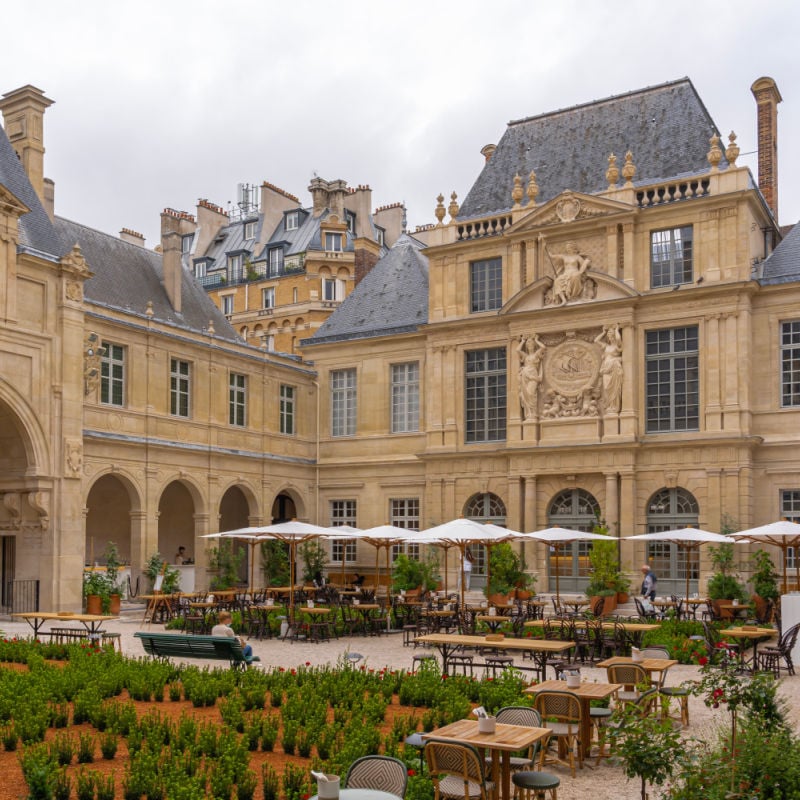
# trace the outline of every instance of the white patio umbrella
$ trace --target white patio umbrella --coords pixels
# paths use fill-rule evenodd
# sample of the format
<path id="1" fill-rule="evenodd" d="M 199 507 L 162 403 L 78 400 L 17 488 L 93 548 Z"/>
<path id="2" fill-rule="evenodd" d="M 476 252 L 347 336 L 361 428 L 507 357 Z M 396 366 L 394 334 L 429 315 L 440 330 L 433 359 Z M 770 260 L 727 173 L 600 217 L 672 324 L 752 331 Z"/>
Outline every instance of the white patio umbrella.
<path id="1" fill-rule="evenodd" d="M 555 569 L 556 589 L 556 600 L 560 601 L 560 579 L 558 563 L 561 548 L 572 544 L 577 541 L 599 540 L 608 541 L 608 536 L 580 530 L 557 527 L 552 527 L 524 534 L 525 538 L 530 538 L 547 543 L 554 548 L 557 560 Z"/>
<path id="2" fill-rule="evenodd" d="M 501 531 L 491 529 L 486 525 L 464 518 L 459 518 L 425 530 L 420 535 L 445 542 L 450 542 L 459 548 L 461 556 L 461 606 L 464 606 L 464 575 L 463 564 L 466 548 L 471 544 L 481 544 L 490 548 L 495 544 L 517 538 L 520 534 L 498 526 L 493 526 Z M 487 579 L 491 578 L 489 573 Z"/>
<path id="3" fill-rule="evenodd" d="M 386 549 L 386 558 L 387 574 L 391 574 L 389 552 L 393 545 L 402 543 L 413 539 L 417 531 L 387 524 L 362 530 L 358 535 L 359 539 L 365 541 L 376 548 L 376 592 L 380 578 L 380 566 L 379 555 L 382 548 Z"/>
<path id="4" fill-rule="evenodd" d="M 626 537 L 624 541 L 657 541 L 671 543 L 687 553 L 686 574 L 686 590 L 685 597 L 689 598 L 689 571 L 688 552 L 699 552 L 700 547 L 706 544 L 717 544 L 734 543 L 734 539 L 725 535 L 697 528 L 689 527 L 678 529 L 637 535 Z"/>
<path id="5" fill-rule="evenodd" d="M 783 572 L 783 591 L 787 592 L 787 552 L 790 547 L 794 549 L 796 578 L 799 587 L 800 585 L 800 561 L 797 556 L 800 548 L 800 524 L 786 520 L 781 520 L 776 522 L 730 534 L 730 538 L 740 541 L 747 541 L 765 544 L 771 544 L 780 548 L 782 552 Z"/>
<path id="6" fill-rule="evenodd" d="M 360 534 L 363 530 L 346 524 L 341 525 L 329 526 L 328 529 L 336 534 L 336 540 L 340 539 L 346 542 L 355 538 L 357 538 L 356 534 Z M 342 553 L 341 576 L 341 581 L 344 585 L 346 546 Z M 342 534 L 341 536 L 337 534 Z"/>

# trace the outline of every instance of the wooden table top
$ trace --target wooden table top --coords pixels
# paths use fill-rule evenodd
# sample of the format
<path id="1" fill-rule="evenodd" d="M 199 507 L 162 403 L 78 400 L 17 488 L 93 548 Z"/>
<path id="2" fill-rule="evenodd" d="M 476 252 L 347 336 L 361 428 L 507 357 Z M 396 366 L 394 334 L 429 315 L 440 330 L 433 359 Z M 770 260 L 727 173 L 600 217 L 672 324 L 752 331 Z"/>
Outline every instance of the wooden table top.
<path id="1" fill-rule="evenodd" d="M 358 610 L 363 610 L 367 611 L 372 610 L 377 610 L 381 608 L 380 604 L 374 603 L 353 603 L 352 608 Z"/>
<path id="2" fill-rule="evenodd" d="M 777 629 L 761 627 L 741 626 L 725 629 L 720 631 L 720 636 L 730 636 L 736 638 L 744 638 L 751 639 L 778 636 Z"/>
<path id="3" fill-rule="evenodd" d="M 57 620 L 87 622 L 98 622 L 114 620 L 120 618 L 112 615 L 100 615 L 77 613 L 42 612 L 40 612 L 19 612 L 11 613 L 10 616 L 25 619 Z"/>
<path id="4" fill-rule="evenodd" d="M 741 609 L 748 610 L 754 607 L 752 603 L 744 603 L 722 602 L 718 601 L 717 604 L 719 608 L 727 610 L 737 610 Z"/>
<path id="5" fill-rule="evenodd" d="M 453 611 L 454 610 L 440 609 L 422 610 L 422 616 L 437 617 L 444 617 L 451 616 L 457 612 Z"/>
<path id="6" fill-rule="evenodd" d="M 572 688 L 567 686 L 567 682 L 563 680 L 547 680 L 524 689 L 524 693 L 529 694 L 535 694 L 542 691 L 565 691 L 570 692 L 585 700 L 602 700 L 615 693 L 623 688 L 623 684 L 612 683 L 586 682 L 582 681 L 579 687 Z"/>
<path id="7" fill-rule="evenodd" d="M 329 607 L 319 606 L 310 607 L 301 605 L 295 606 L 296 610 L 305 613 L 313 615 L 325 615 L 330 614 L 331 610 Z"/>
<path id="8" fill-rule="evenodd" d="M 664 671 L 679 663 L 676 659 L 656 658 L 644 658 L 636 662 L 632 657 L 620 656 L 616 656 L 597 663 L 596 667 L 605 668 L 616 665 L 622 665 L 635 664 L 642 667 L 645 671 L 650 672 Z"/>
<path id="9" fill-rule="evenodd" d="M 512 752 L 525 749 L 535 743 L 550 736 L 552 732 L 547 728 L 543 728 L 504 724 L 497 723 L 495 733 L 479 733 L 477 719 L 462 719 L 427 733 L 421 734 L 423 739 L 443 739 L 470 744 L 477 747 Z"/>
<path id="10" fill-rule="evenodd" d="M 647 632 L 661 629 L 660 623 L 636 623 L 620 621 L 616 623 L 619 625 L 627 632 Z M 524 627 L 537 627 L 542 628 L 544 624 L 544 620 L 529 620 L 524 623 Z M 602 627 L 607 630 L 611 630 L 616 626 L 614 621 L 602 621 Z M 586 627 L 588 620 L 578 619 L 572 621 L 575 627 Z"/>
<path id="11" fill-rule="evenodd" d="M 505 637 L 500 640 L 487 640 L 485 636 L 457 634 L 428 634 L 417 637 L 415 641 L 424 643 L 437 644 L 446 644 L 503 649 L 541 651 L 561 653 L 575 646 L 575 642 L 569 641 Z"/>

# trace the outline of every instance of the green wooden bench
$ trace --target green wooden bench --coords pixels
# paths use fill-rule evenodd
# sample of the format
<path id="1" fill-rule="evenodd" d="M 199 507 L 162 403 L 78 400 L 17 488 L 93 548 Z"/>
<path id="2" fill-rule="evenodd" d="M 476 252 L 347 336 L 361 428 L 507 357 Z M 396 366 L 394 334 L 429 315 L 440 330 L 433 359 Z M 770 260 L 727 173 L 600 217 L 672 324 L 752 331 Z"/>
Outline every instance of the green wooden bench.
<path id="1" fill-rule="evenodd" d="M 175 633 L 147 632 L 140 631 L 133 634 L 142 641 L 145 652 L 152 656 L 165 659 L 173 657 L 219 660 L 227 660 L 232 668 L 244 669 L 254 661 L 260 661 L 258 656 L 246 657 L 239 640 L 235 638 L 206 635 L 190 635 Z"/>

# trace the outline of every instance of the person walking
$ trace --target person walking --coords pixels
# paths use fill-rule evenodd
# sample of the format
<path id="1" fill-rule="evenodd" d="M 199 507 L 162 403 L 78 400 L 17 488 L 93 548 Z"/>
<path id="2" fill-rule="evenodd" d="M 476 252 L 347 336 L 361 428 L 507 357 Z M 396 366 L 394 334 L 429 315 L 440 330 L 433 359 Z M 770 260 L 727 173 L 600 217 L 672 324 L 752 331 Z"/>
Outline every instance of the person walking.
<path id="1" fill-rule="evenodd" d="M 647 599 L 651 602 L 655 600 L 656 596 L 656 591 L 657 577 L 648 564 L 643 564 L 641 567 L 641 571 L 643 575 L 643 579 L 641 589 L 641 596 Z"/>

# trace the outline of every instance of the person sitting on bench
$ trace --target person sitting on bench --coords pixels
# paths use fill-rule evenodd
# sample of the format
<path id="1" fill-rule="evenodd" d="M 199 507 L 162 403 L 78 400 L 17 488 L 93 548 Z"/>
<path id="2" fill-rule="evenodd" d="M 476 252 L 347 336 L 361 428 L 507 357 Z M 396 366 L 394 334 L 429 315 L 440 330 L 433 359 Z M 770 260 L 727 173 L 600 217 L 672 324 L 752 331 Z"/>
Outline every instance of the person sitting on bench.
<path id="1" fill-rule="evenodd" d="M 231 612 L 225 610 L 221 610 L 218 616 L 218 623 L 211 629 L 211 635 L 220 637 L 237 638 L 243 649 L 243 654 L 247 660 L 252 656 L 252 648 L 242 637 L 237 637 L 230 624 L 232 620 Z"/>

